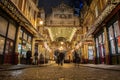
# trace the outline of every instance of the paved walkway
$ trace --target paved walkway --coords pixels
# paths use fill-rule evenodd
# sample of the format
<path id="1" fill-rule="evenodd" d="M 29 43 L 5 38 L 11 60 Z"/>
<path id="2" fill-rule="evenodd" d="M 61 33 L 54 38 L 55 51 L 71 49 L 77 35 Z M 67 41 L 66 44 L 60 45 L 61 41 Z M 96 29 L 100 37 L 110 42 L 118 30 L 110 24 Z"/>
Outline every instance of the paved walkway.
<path id="1" fill-rule="evenodd" d="M 88 67 L 101 69 L 110 70 L 120 71 L 120 65 L 112 65 L 100 64 L 79 64 L 82 66 Z"/>
<path id="2" fill-rule="evenodd" d="M 16 70 L 28 68 L 37 67 L 42 67 L 54 64 L 57 64 L 53 62 L 51 62 L 47 64 L 31 65 L 20 64 L 16 65 L 0 65 L 0 71 L 12 70 Z M 80 64 L 80 66 L 87 67 L 95 68 L 100 69 L 111 70 L 120 71 L 120 65 L 113 65 L 99 64 Z M 75 64 L 71 63 L 69 64 L 73 64 L 73 65 Z"/>
<path id="3" fill-rule="evenodd" d="M 0 65 L 0 71 L 4 71 L 17 70 L 29 68 L 38 67 L 44 67 L 49 65 L 51 64 L 45 64 L 33 65 L 27 65 L 23 64 L 20 64 L 16 65 Z"/>
<path id="4" fill-rule="evenodd" d="M 0 71 L 0 80 L 120 80 L 120 71 L 105 70 L 103 69 L 90 68 L 89 66 L 85 67 L 82 67 L 86 65 L 81 64 L 79 67 L 74 65 L 73 63 L 70 64 L 64 64 L 63 66 L 57 65 L 59 64 L 54 64 L 49 66 L 43 67 L 34 67 L 18 70 L 4 71 Z"/>

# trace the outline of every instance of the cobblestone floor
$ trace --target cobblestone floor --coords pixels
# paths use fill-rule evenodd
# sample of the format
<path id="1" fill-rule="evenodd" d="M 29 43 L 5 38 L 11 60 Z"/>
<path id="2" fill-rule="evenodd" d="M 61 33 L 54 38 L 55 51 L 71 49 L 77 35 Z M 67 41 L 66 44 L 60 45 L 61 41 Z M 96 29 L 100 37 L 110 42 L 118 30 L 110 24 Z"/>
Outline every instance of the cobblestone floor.
<path id="1" fill-rule="evenodd" d="M 56 64 L 54 65 L 43 67 L 37 67 L 24 69 L 20 70 L 8 71 L 0 71 L 0 80 L 120 80 L 120 71 L 116 71 L 106 70 L 98 69 L 86 67 L 79 66 L 81 67 L 76 67 L 72 64 L 64 64 L 63 66 L 59 66 Z"/>

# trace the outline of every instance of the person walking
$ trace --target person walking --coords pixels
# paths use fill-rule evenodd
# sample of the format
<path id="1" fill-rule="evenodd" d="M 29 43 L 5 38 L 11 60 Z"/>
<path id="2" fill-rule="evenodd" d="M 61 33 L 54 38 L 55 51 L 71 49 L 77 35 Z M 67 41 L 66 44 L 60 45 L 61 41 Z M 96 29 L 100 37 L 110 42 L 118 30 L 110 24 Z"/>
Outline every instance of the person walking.
<path id="1" fill-rule="evenodd" d="M 75 62 L 75 66 L 78 66 L 79 68 L 80 60 L 80 56 L 75 49 L 74 54 L 74 56 L 75 60 L 74 58 Z"/>
<path id="2" fill-rule="evenodd" d="M 34 55 L 35 59 L 35 65 L 38 65 L 38 52 L 36 51 Z"/>
<path id="3" fill-rule="evenodd" d="M 32 53 L 29 49 L 26 54 L 26 64 L 31 64 L 31 57 Z"/>
<path id="4" fill-rule="evenodd" d="M 63 52 L 60 52 L 59 54 L 59 58 L 61 66 L 63 66 L 64 58 L 65 56 Z"/>

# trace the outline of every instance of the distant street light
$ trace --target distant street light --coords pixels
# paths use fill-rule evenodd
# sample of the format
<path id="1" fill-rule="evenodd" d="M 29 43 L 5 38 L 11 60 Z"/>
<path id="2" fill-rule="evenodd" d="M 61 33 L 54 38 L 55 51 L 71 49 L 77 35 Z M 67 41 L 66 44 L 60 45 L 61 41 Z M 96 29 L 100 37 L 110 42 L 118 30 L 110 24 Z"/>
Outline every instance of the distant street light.
<path id="1" fill-rule="evenodd" d="M 43 26 L 43 21 L 42 20 L 39 22 L 41 26 L 42 24 Z"/>
<path id="2" fill-rule="evenodd" d="M 61 44 L 64 44 L 64 42 L 61 42 Z"/>

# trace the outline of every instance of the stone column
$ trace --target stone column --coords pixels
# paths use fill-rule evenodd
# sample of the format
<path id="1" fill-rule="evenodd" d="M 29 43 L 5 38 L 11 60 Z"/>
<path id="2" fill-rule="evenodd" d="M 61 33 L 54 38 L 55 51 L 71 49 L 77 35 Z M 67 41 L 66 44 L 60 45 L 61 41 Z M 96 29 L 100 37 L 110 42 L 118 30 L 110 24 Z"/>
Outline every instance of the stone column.
<path id="1" fill-rule="evenodd" d="M 32 61 L 34 59 L 35 47 L 35 37 L 33 37 L 32 42 L 32 46 L 31 44 L 32 48 L 31 46 L 32 56 Z"/>
<path id="2" fill-rule="evenodd" d="M 97 64 L 97 58 L 96 53 L 97 55 L 96 48 L 95 39 L 93 35 L 92 36 L 93 48 L 94 61 L 94 64 Z"/>
<path id="3" fill-rule="evenodd" d="M 83 58 L 84 63 L 87 63 L 88 61 L 88 50 L 87 45 L 88 44 L 84 43 L 84 47 Z"/>
<path id="4" fill-rule="evenodd" d="M 108 38 L 106 26 L 104 26 L 104 31 L 105 43 L 105 52 L 106 64 L 110 64 L 110 58 L 109 51 Z"/>
<path id="5" fill-rule="evenodd" d="M 17 35 L 16 39 L 15 52 L 14 56 L 16 59 L 14 60 L 18 60 L 14 62 L 17 64 L 17 63 L 20 64 L 20 53 L 18 53 L 18 51 L 19 39 L 20 34 L 21 26 L 19 26 L 17 32 L 16 36 Z"/>

